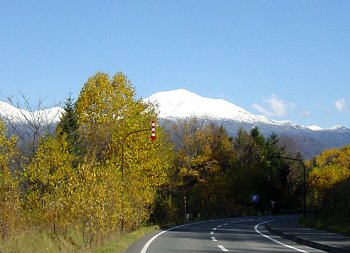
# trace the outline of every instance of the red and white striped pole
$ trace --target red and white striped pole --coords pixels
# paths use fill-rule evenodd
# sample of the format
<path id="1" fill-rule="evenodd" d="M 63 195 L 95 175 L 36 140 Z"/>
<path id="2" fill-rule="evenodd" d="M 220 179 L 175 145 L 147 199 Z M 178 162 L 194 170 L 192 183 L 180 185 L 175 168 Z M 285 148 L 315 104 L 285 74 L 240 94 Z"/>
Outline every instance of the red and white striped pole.
<path id="1" fill-rule="evenodd" d="M 151 124 L 151 139 L 153 142 L 156 138 L 156 125 L 155 121 L 152 121 Z"/>

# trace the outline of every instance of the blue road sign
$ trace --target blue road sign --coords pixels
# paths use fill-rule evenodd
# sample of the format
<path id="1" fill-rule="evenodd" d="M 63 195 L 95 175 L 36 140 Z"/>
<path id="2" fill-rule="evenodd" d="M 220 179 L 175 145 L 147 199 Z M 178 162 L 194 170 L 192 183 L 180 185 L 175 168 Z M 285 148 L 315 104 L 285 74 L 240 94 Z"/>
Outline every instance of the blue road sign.
<path id="1" fill-rule="evenodd" d="M 252 195 L 251 198 L 252 202 L 256 203 L 259 202 L 259 195 Z"/>

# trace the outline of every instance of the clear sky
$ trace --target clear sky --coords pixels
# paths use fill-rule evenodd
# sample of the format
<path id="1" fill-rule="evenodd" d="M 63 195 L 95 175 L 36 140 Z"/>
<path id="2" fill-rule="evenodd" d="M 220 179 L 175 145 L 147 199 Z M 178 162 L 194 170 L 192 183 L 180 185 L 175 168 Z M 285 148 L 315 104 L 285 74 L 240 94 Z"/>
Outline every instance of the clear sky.
<path id="1" fill-rule="evenodd" d="M 339 124 L 350 128 L 350 0 L 241 0 L 195 0 L 182 0 L 82 1 L 74 0 L 46 1 L 34 1 L 0 0 L 0 100 L 4 102 L 9 95 L 18 96 L 19 91 L 34 102 L 39 97 L 47 97 L 47 103 L 64 102 L 70 93 L 76 98 L 88 77 L 100 70 L 112 74 L 121 71 L 131 80 L 136 89 L 138 97 L 146 97 L 158 91 L 184 88 L 203 96 L 225 99 L 255 114 L 262 114 L 277 120 L 288 119 L 300 124 L 327 127 Z"/>

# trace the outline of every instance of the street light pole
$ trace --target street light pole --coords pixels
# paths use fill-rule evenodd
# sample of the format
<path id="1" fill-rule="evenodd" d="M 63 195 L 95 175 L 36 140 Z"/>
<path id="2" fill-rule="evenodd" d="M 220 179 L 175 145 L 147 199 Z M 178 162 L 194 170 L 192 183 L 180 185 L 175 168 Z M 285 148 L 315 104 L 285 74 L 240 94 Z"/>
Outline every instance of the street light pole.
<path id="1" fill-rule="evenodd" d="M 297 161 L 303 165 L 303 213 L 304 219 L 306 216 L 306 167 L 304 163 L 301 159 L 297 158 L 289 157 L 279 156 L 283 159 L 292 160 Z"/>
<path id="2" fill-rule="evenodd" d="M 121 166 L 122 175 L 121 180 L 121 187 L 122 201 L 121 220 L 121 229 L 122 235 L 124 232 L 124 144 L 126 140 L 130 135 L 138 133 L 152 130 L 152 128 L 146 128 L 148 129 L 144 129 L 132 131 L 126 134 L 123 139 L 122 142 L 122 154 L 121 159 L 122 157 Z M 152 139 L 153 141 L 153 138 Z"/>

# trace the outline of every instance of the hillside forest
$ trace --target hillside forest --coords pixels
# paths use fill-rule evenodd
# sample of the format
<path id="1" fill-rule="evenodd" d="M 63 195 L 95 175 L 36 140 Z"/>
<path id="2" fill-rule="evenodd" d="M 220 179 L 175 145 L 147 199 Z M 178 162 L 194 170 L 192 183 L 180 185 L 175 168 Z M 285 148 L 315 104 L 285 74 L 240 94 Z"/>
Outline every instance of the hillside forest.
<path id="1" fill-rule="evenodd" d="M 109 74 L 99 72 L 88 78 L 77 98 L 67 98 L 64 108 L 65 112 L 55 130 L 49 131 L 25 143 L 17 133 L 9 136 L 5 122 L 0 121 L 0 236 L 2 240 L 27 231 L 48 232 L 54 235 L 67 236 L 73 232 L 82 236 L 85 247 L 95 247 L 108 238 L 135 230 L 141 226 L 153 223 L 162 224 L 174 224 L 190 220 L 248 215 L 260 215 L 288 212 L 299 212 L 303 209 L 304 183 L 304 163 L 306 167 L 305 173 L 307 210 L 318 212 L 326 217 L 335 217 L 346 220 L 349 216 L 350 190 L 350 146 L 328 150 L 308 161 L 304 161 L 302 155 L 291 150 L 288 141 L 282 142 L 276 134 L 264 137 L 256 126 L 249 131 L 239 130 L 235 137 L 230 136 L 222 126 L 203 122 L 195 118 L 179 121 L 165 128 L 157 120 L 157 106 L 146 103 L 136 97 L 136 91 L 131 82 L 123 73 Z M 156 140 L 151 140 L 150 123 L 153 119 L 157 122 Z M 291 160 L 285 157 L 296 158 Z"/>

